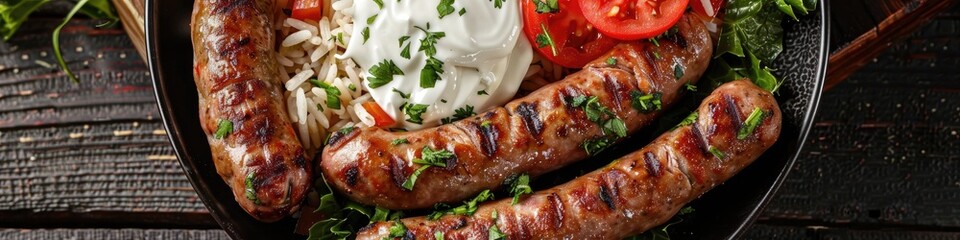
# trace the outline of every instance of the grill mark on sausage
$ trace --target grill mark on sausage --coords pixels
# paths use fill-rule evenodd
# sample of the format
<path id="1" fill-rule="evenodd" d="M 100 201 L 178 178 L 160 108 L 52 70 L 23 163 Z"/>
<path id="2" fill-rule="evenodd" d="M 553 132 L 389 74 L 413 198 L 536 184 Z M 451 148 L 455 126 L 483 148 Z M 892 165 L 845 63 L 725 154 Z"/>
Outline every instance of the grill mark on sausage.
<path id="1" fill-rule="evenodd" d="M 348 132 L 345 133 L 342 131 L 343 129 L 336 131 L 332 133 L 327 142 L 326 145 L 330 146 L 331 145 L 335 145 L 348 136 L 352 136 L 356 135 L 353 133 L 358 133 L 358 132 L 356 127 L 351 127 Z"/>
<path id="2" fill-rule="evenodd" d="M 354 186 L 356 184 L 359 173 L 359 168 L 358 163 L 354 162 L 354 163 L 347 167 L 343 174 L 345 182 L 346 184 L 350 186 Z"/>
<path id="3" fill-rule="evenodd" d="M 621 103 L 623 100 L 623 94 L 621 94 L 621 87 L 618 81 L 610 76 L 609 72 L 598 72 L 597 74 L 602 76 L 604 89 L 607 94 L 613 97 L 614 101 L 614 105 L 617 109 L 621 109 Z"/>
<path id="4" fill-rule="evenodd" d="M 709 153 L 709 144 L 705 138 L 704 137 L 701 131 L 699 126 L 699 122 L 695 121 L 694 122 L 694 123 L 690 125 L 691 129 L 694 138 L 694 143 L 696 143 L 696 146 L 700 149 L 702 153 L 706 154 Z"/>
<path id="5" fill-rule="evenodd" d="M 678 33 L 670 34 L 666 35 L 663 39 L 665 39 L 676 44 L 678 46 L 684 49 L 688 48 L 688 44 L 684 36 L 677 32 Z"/>
<path id="6" fill-rule="evenodd" d="M 409 191 L 403 187 L 403 183 L 407 180 L 408 176 L 406 168 L 405 161 L 397 156 L 393 156 L 389 157 L 392 164 L 389 164 L 389 172 L 393 180 L 395 185 L 399 188 L 405 191 Z"/>
<path id="7" fill-rule="evenodd" d="M 540 139 L 540 134 L 542 133 L 544 126 L 543 122 L 538 118 L 537 105 L 534 103 L 523 102 L 525 103 L 519 103 L 515 110 L 516 113 L 519 114 L 522 120 L 528 131 L 533 136 L 538 140 Z"/>
<path id="8" fill-rule="evenodd" d="M 658 64 L 656 64 L 657 58 L 653 54 L 653 47 L 647 46 L 647 49 L 645 51 L 641 51 L 640 55 L 644 58 L 642 58 L 644 64 L 649 67 L 649 71 L 644 71 L 647 75 L 651 83 L 654 83 L 663 78 L 662 72 Z"/>
<path id="9" fill-rule="evenodd" d="M 551 211 L 544 211 L 544 214 L 553 222 L 552 227 L 555 229 L 562 229 L 565 215 L 564 214 L 564 206 L 562 201 L 557 193 L 552 193 L 547 196 L 548 210 L 553 210 Z"/>
<path id="10" fill-rule="evenodd" d="M 660 166 L 661 168 L 660 162 L 657 158 L 656 155 L 651 152 L 648 152 L 644 153 L 644 159 L 646 168 L 649 174 L 655 177 L 659 177 L 660 175 Z"/>
<path id="11" fill-rule="evenodd" d="M 496 124 L 490 124 L 486 126 L 483 126 L 482 123 L 472 122 L 471 125 L 477 129 L 479 133 L 481 149 L 486 157 L 492 158 L 496 155 L 498 148 L 497 141 L 499 138 L 499 131 Z M 486 115 L 492 115 L 491 113 Z M 487 119 L 486 117 L 483 119 Z"/>
<path id="12" fill-rule="evenodd" d="M 221 58 L 227 58 L 232 55 L 234 55 L 250 43 L 251 40 L 250 37 L 242 37 L 242 38 L 232 41 L 222 48 L 220 48 L 218 53 Z"/>
<path id="13" fill-rule="evenodd" d="M 743 120 L 739 106 L 735 101 L 732 96 L 729 95 L 724 93 L 723 98 L 726 105 L 725 112 L 733 119 L 732 123 L 734 124 L 734 129 L 740 129 L 743 124 Z"/>
<path id="14" fill-rule="evenodd" d="M 600 183 L 599 181 L 599 186 L 598 197 L 609 209 L 614 210 L 616 209 L 612 194 L 606 185 L 601 181 Z"/>

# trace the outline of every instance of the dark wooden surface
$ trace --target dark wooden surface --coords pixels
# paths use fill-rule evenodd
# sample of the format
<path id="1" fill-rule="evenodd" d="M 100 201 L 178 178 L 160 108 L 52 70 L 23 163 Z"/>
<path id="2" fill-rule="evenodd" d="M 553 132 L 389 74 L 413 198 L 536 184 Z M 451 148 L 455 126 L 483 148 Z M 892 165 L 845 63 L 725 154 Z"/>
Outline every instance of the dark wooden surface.
<path id="1" fill-rule="evenodd" d="M 55 63 L 49 48 L 49 32 L 60 19 L 39 17 L 26 24 L 14 40 L 0 44 L 0 239 L 226 239 L 209 216 L 179 168 L 159 120 L 147 69 L 131 42 L 120 29 L 94 29 L 95 21 L 75 20 L 64 32 L 63 46 L 73 69 L 81 76 L 81 84 L 73 84 L 59 72 L 44 65 Z M 817 122 L 804 153 L 780 191 L 744 238 L 751 239 L 960 239 L 960 10 L 955 7 L 867 64 L 865 68 L 824 94 Z"/>

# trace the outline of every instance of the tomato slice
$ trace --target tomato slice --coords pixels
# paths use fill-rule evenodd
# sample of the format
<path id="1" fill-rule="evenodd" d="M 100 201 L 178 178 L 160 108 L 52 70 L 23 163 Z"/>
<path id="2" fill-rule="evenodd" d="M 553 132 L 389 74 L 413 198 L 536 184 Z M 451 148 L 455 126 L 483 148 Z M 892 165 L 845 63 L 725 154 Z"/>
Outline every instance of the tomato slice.
<path id="1" fill-rule="evenodd" d="M 722 6 L 725 0 L 694 0 L 690 4 L 694 11 L 703 15 L 711 17 L 716 17 Z"/>
<path id="2" fill-rule="evenodd" d="M 291 17 L 296 19 L 303 20 L 309 19 L 317 21 L 321 20 L 322 12 L 322 8 L 323 0 L 293 0 L 291 10 Z"/>
<path id="3" fill-rule="evenodd" d="M 578 0 L 584 13 L 584 17 L 602 33 L 621 40 L 635 40 L 653 37 L 661 34 L 673 26 L 680 18 L 688 5 L 688 0 Z"/>
<path id="4" fill-rule="evenodd" d="M 380 127 L 384 127 L 393 125 L 396 121 L 390 117 L 376 102 L 366 102 L 362 104 L 363 108 L 373 117 L 375 122 L 375 126 Z"/>
<path id="5" fill-rule="evenodd" d="M 589 22 L 584 18 L 577 0 L 558 0 L 557 9 L 553 12 L 537 13 L 537 4 L 546 4 L 547 0 L 521 0 L 522 4 L 524 23 L 524 32 L 530 42 L 539 53 L 550 61 L 565 67 L 576 68 L 581 68 L 587 63 L 603 55 L 619 42 L 614 39 L 603 35 L 590 26 Z M 553 45 L 542 43 L 549 37 Z"/>

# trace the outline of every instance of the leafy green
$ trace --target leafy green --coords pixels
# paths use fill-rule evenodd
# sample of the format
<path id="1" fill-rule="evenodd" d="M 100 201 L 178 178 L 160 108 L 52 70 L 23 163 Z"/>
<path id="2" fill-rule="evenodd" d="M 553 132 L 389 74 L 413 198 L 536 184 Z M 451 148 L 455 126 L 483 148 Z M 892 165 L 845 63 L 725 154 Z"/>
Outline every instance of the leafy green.
<path id="1" fill-rule="evenodd" d="M 441 119 L 441 121 L 444 125 L 450 123 L 470 117 L 476 115 L 474 111 L 474 107 L 470 105 L 466 105 L 466 106 L 456 109 L 455 110 L 455 114 L 450 117 L 445 118 Z"/>
<path id="2" fill-rule="evenodd" d="M 407 228 L 406 227 L 401 221 L 397 220 L 395 220 L 393 225 L 389 228 L 389 234 L 387 238 L 387 239 L 391 239 L 405 236 L 407 232 Z"/>
<path id="3" fill-rule="evenodd" d="M 437 7 L 438 15 L 439 13 L 439 18 L 441 19 L 446 16 L 453 13 L 456 9 L 452 6 L 454 2 L 454 0 L 441 0 Z"/>
<path id="4" fill-rule="evenodd" d="M 377 207 L 376 208 L 367 206 L 351 201 L 339 201 L 334 194 L 332 190 L 321 175 L 315 188 L 321 196 L 319 205 L 314 212 L 320 213 L 325 219 L 317 222 L 312 225 L 309 230 L 307 239 L 312 240 L 340 240 L 347 239 L 356 231 L 362 227 L 374 222 L 385 221 L 388 219 L 399 219 L 403 212 L 392 212 L 389 210 Z"/>
<path id="5" fill-rule="evenodd" d="M 335 109 L 341 109 L 341 102 L 339 96 L 341 95 L 341 91 L 336 87 L 325 82 L 322 82 L 316 79 L 311 79 L 307 81 L 317 87 L 323 89 L 326 93 L 327 97 L 326 98 L 326 104 L 328 108 Z"/>
<path id="6" fill-rule="evenodd" d="M 530 178 L 529 180 L 529 175 L 524 173 L 520 175 L 513 179 L 510 179 L 509 184 L 510 188 L 509 193 L 513 195 L 513 199 L 511 203 L 513 205 L 518 204 L 519 200 L 522 195 L 532 193 L 532 189 L 529 184 Z"/>
<path id="7" fill-rule="evenodd" d="M 426 217 L 430 220 L 436 220 L 445 215 L 459 215 L 470 216 L 474 214 L 478 208 L 480 203 L 490 200 L 494 199 L 493 193 L 489 189 L 483 191 L 471 200 L 465 201 L 463 205 L 445 210 L 438 210 L 433 212 Z M 441 204 L 436 207 L 446 206 L 445 204 Z"/>
<path id="8" fill-rule="evenodd" d="M 248 175 L 246 176 L 244 181 L 245 185 L 245 197 L 249 200 L 253 201 L 254 204 L 259 205 L 261 204 L 261 202 L 258 198 L 256 194 L 256 190 L 254 184 L 256 180 L 256 176 L 254 171 L 250 171 Z"/>
<path id="9" fill-rule="evenodd" d="M 542 48 L 548 46 L 550 47 L 553 56 L 558 56 L 558 51 L 556 45 L 550 33 L 544 23 L 541 23 L 541 33 L 536 35 L 536 41 L 538 48 Z"/>
<path id="10" fill-rule="evenodd" d="M 386 60 L 386 59 L 370 68 L 369 72 L 371 76 L 366 79 L 369 81 L 368 86 L 371 88 L 377 88 L 381 86 L 385 85 L 389 83 L 393 80 L 393 75 L 402 75 L 404 74 L 400 68 L 391 60 Z"/>
<path id="11" fill-rule="evenodd" d="M 644 94 L 637 90 L 632 90 L 629 94 L 631 98 L 631 103 L 633 108 L 643 113 L 648 113 L 662 109 L 662 93 L 658 92 L 653 93 L 649 94 Z"/>
<path id="12" fill-rule="evenodd" d="M 422 88 L 433 88 L 438 80 L 442 80 L 440 74 L 444 73 L 443 67 L 445 63 L 431 56 L 426 60 L 426 64 L 420 73 L 420 80 L 419 85 Z"/>
<path id="13" fill-rule="evenodd" d="M 454 153 L 445 149 L 436 150 L 432 149 L 428 146 L 424 146 L 421 152 L 421 158 L 415 159 L 411 162 L 423 165 L 428 165 L 442 167 L 447 167 L 446 163 L 447 161 L 456 157 Z"/>
<path id="14" fill-rule="evenodd" d="M 408 117 L 407 122 L 418 124 L 422 124 L 423 120 L 422 118 L 422 114 L 425 113 L 429 105 L 423 104 L 406 104 L 402 106 L 402 110 L 405 112 Z"/>
<path id="15" fill-rule="evenodd" d="M 220 119 L 218 122 L 218 126 L 217 130 L 214 135 L 214 139 L 222 139 L 224 138 L 233 132 L 233 127 L 234 129 L 233 123 L 232 121 L 225 119 Z"/>
<path id="16" fill-rule="evenodd" d="M 391 141 L 391 145 L 395 146 L 397 145 L 409 143 L 409 141 L 405 138 L 399 138 Z"/>
<path id="17" fill-rule="evenodd" d="M 559 7 L 558 0 L 530 0 L 533 1 L 536 7 L 536 12 L 539 13 L 555 13 L 559 11 Z"/>
<path id="18" fill-rule="evenodd" d="M 433 167 L 430 165 L 423 165 L 415 170 L 402 184 L 402 187 L 407 190 L 412 190 L 415 184 L 422 172 L 431 167 Z"/>
<path id="19" fill-rule="evenodd" d="M 743 126 L 739 129 L 737 135 L 737 139 L 741 140 L 745 139 L 754 132 L 757 127 L 763 120 L 765 116 L 764 112 L 758 107 L 756 107 L 747 118 L 744 122 Z"/>

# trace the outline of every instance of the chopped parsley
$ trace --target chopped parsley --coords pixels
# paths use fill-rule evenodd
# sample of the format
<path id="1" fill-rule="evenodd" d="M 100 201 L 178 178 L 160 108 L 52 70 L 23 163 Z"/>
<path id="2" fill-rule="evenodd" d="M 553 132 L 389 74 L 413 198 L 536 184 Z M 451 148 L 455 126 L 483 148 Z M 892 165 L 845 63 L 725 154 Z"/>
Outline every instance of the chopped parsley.
<path id="1" fill-rule="evenodd" d="M 554 57 L 558 55 L 558 51 L 554 41 L 552 37 L 548 31 L 544 23 L 541 23 L 541 33 L 536 35 L 536 41 L 538 48 L 542 48 L 548 46 L 549 46 Z"/>
<path id="2" fill-rule="evenodd" d="M 471 216 L 475 213 L 478 208 L 480 203 L 490 200 L 495 199 L 493 194 L 489 189 L 483 191 L 471 200 L 465 201 L 463 205 L 445 210 L 435 211 L 427 216 L 428 220 L 436 220 L 445 215 L 456 215 Z M 445 206 L 444 204 L 440 204 L 435 207 Z"/>
<path id="3" fill-rule="evenodd" d="M 408 117 L 407 122 L 418 124 L 422 124 L 423 120 L 422 118 L 422 114 L 425 113 L 429 105 L 423 104 L 403 104 L 402 108 Z"/>
<path id="4" fill-rule="evenodd" d="M 316 79 L 310 79 L 309 82 L 315 86 L 324 90 L 327 96 L 326 100 L 326 104 L 328 108 L 335 109 L 341 109 L 341 102 L 339 96 L 341 95 L 341 91 L 336 87 L 329 84 L 325 82 L 322 82 Z"/>
<path id="5" fill-rule="evenodd" d="M 368 87 L 373 88 L 377 88 L 381 86 L 385 85 L 389 83 L 393 80 L 393 75 L 402 75 L 404 74 L 400 68 L 391 60 L 384 60 L 376 65 L 370 68 L 369 72 L 371 76 L 367 78 L 369 82 Z"/>
<path id="6" fill-rule="evenodd" d="M 406 144 L 410 142 L 405 138 L 399 138 L 391 141 L 391 145 L 396 146 L 402 144 Z"/>
<path id="7" fill-rule="evenodd" d="M 373 24 L 378 16 L 378 14 L 376 14 L 368 18 L 367 19 L 366 21 L 368 25 Z"/>
<path id="8" fill-rule="evenodd" d="M 214 135 L 214 139 L 222 139 L 224 138 L 233 132 L 233 122 L 229 120 L 225 119 L 220 119 L 218 122 L 218 126 L 217 130 Z"/>
<path id="9" fill-rule="evenodd" d="M 529 194 L 532 193 L 532 189 L 529 184 L 529 174 L 522 174 L 511 180 L 510 183 L 510 188 L 509 192 L 513 195 L 513 199 L 511 204 L 516 205 L 519 201 L 520 197 L 525 194 Z"/>
<path id="10" fill-rule="evenodd" d="M 456 109 L 455 108 L 455 112 L 453 116 L 441 119 L 442 124 L 447 124 L 476 115 L 474 111 L 474 107 L 469 105 L 466 105 L 466 106 Z"/>
<path id="11" fill-rule="evenodd" d="M 685 83 L 684 85 L 687 90 L 695 92 L 697 91 L 697 86 L 695 85 L 693 85 L 689 83 Z"/>
<path id="12" fill-rule="evenodd" d="M 504 233 L 500 231 L 496 223 L 494 222 L 489 229 L 488 234 L 488 240 L 505 240 L 508 238 L 507 237 Z"/>
<path id="13" fill-rule="evenodd" d="M 421 152 L 421 158 L 418 158 L 411 161 L 414 163 L 425 165 L 442 167 L 446 167 L 447 161 L 457 157 L 454 153 L 445 149 L 435 150 L 425 145 Z"/>
<path id="14" fill-rule="evenodd" d="M 614 140 L 606 137 L 599 137 L 597 138 L 589 139 L 583 142 L 582 146 L 588 155 L 594 155 L 604 150 L 610 146 Z"/>
<path id="15" fill-rule="evenodd" d="M 606 62 L 607 64 L 612 66 L 617 64 L 617 59 L 613 57 L 611 57 L 606 60 Z"/>
<path id="16" fill-rule="evenodd" d="M 382 9 L 384 4 L 383 1 L 384 0 L 373 0 L 378 6 L 381 10 Z"/>
<path id="17" fill-rule="evenodd" d="M 488 120 L 484 120 L 486 121 L 481 122 L 480 126 L 486 128 L 491 126 L 492 122 Z"/>
<path id="18" fill-rule="evenodd" d="M 503 5 L 504 0 L 492 0 L 494 3 L 495 8 L 499 9 L 502 8 L 502 3 Z"/>
<path id="19" fill-rule="evenodd" d="M 400 37 L 398 41 L 399 41 L 399 46 L 402 47 L 406 41 L 407 42 L 410 38 L 410 36 L 404 36 Z"/>
<path id="20" fill-rule="evenodd" d="M 437 41 L 445 36 L 445 32 L 430 32 L 425 29 L 418 26 L 415 28 L 419 29 L 425 33 L 425 37 L 419 41 L 421 44 L 418 51 L 422 51 L 429 57 L 435 56 L 436 52 L 436 46 Z M 429 25 L 428 28 L 429 30 Z"/>
<path id="21" fill-rule="evenodd" d="M 678 63 L 675 63 L 674 66 L 674 76 L 676 80 L 678 80 L 684 76 L 684 69 L 682 65 Z"/>
<path id="22" fill-rule="evenodd" d="M 671 129 L 672 130 L 680 127 L 687 126 L 692 124 L 696 121 L 698 117 L 698 113 L 696 112 L 692 112 L 692 113 L 683 119 L 678 125 Z"/>
<path id="23" fill-rule="evenodd" d="M 621 137 L 626 137 L 627 133 L 627 130 L 625 124 L 621 119 L 617 118 L 612 118 L 604 123 L 603 128 L 604 132 L 613 132 L 616 136 Z"/>
<path id="24" fill-rule="evenodd" d="M 446 162 L 450 159 L 456 158 L 455 154 L 445 149 L 435 150 L 425 145 L 421 152 L 421 158 L 417 158 L 412 160 L 413 163 L 421 164 L 422 166 L 415 170 L 402 184 L 403 188 L 408 190 L 412 190 L 420 174 L 431 166 L 445 167 L 447 166 Z"/>
<path id="25" fill-rule="evenodd" d="M 369 27 L 364 27 L 364 28 L 361 33 L 363 39 L 363 43 L 366 43 L 369 38 L 369 36 L 370 32 Z"/>
<path id="26" fill-rule="evenodd" d="M 660 92 L 657 92 L 649 94 L 643 94 L 637 90 L 632 90 L 630 93 L 631 100 L 633 108 L 643 113 L 648 113 L 662 109 L 662 103 L 661 99 L 662 95 Z"/>
<path id="27" fill-rule="evenodd" d="M 254 184 L 256 180 L 255 172 L 254 171 L 250 171 L 247 176 L 246 176 L 244 181 L 245 185 L 245 195 L 247 199 L 253 201 L 254 204 L 259 205 L 261 204 L 261 202 L 258 198 L 256 194 L 256 190 Z"/>
<path id="28" fill-rule="evenodd" d="M 461 8 L 461 9 L 458 14 L 461 16 L 463 16 L 467 12 L 465 8 Z"/>
<path id="29" fill-rule="evenodd" d="M 398 94 L 401 98 L 405 99 L 409 99 L 410 95 L 410 94 L 405 93 L 395 88 L 393 88 L 392 91 Z"/>
<path id="30" fill-rule="evenodd" d="M 407 44 L 401 51 L 400 56 L 406 59 L 410 59 L 411 58 L 410 51 L 410 44 Z"/>
<path id="31" fill-rule="evenodd" d="M 536 12 L 539 13 L 555 13 L 559 11 L 559 7 L 558 0 L 532 0 L 534 3 L 536 7 Z"/>
<path id="32" fill-rule="evenodd" d="M 351 91 L 357 91 L 357 89 L 355 85 L 351 83 L 351 84 L 348 85 L 348 89 Z"/>
<path id="33" fill-rule="evenodd" d="M 764 112 L 757 106 L 748 117 L 745 121 L 743 126 L 739 129 L 737 135 L 737 139 L 742 140 L 753 134 L 753 133 L 764 118 L 765 116 Z"/>
<path id="34" fill-rule="evenodd" d="M 402 187 L 407 190 L 412 190 L 419 176 L 420 175 L 421 175 L 423 171 L 431 167 L 431 165 L 423 165 L 415 170 L 402 184 Z"/>
<path id="35" fill-rule="evenodd" d="M 441 19 L 446 16 L 453 13 L 456 9 L 452 6 L 454 2 L 454 0 L 441 0 L 436 9 L 437 9 L 439 16 L 440 20 Z"/>
<path id="36" fill-rule="evenodd" d="M 420 73 L 420 88 L 433 88 L 436 84 L 437 81 L 441 79 L 440 74 L 444 73 L 443 67 L 444 63 L 441 61 L 431 56 L 427 59 L 426 64 Z"/>
<path id="37" fill-rule="evenodd" d="M 723 152 L 716 148 L 712 146 L 710 146 L 708 150 L 708 151 L 718 159 L 722 160 L 725 158 L 725 154 Z"/>
<path id="38" fill-rule="evenodd" d="M 435 231 L 434 234 L 435 240 L 442 240 L 446 239 L 444 237 L 444 233 L 440 231 Z"/>
<path id="39" fill-rule="evenodd" d="M 478 91 L 477 94 L 478 95 L 489 95 L 488 91 L 487 93 L 486 90 L 480 90 L 482 91 Z"/>
<path id="40" fill-rule="evenodd" d="M 395 220 L 394 225 L 389 228 L 389 232 L 388 239 L 401 238 L 405 237 L 406 234 L 408 230 L 407 229 L 405 225 L 399 220 Z"/>

